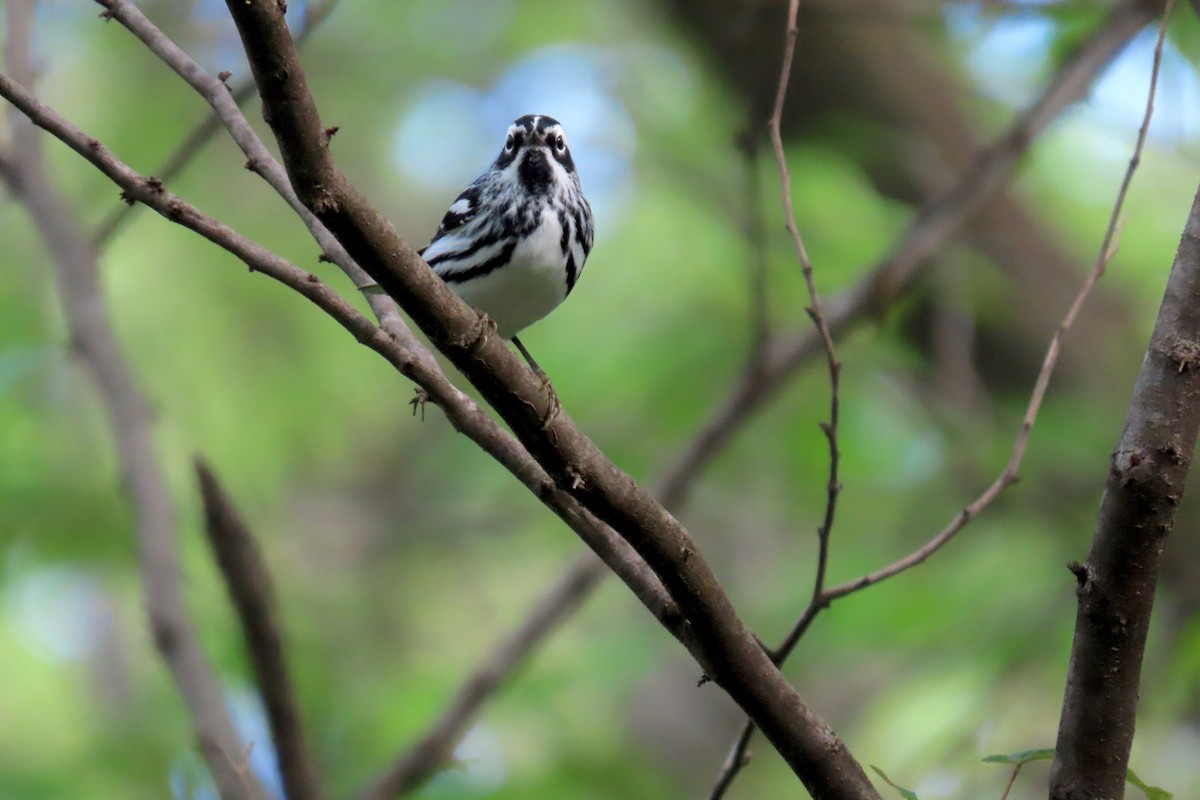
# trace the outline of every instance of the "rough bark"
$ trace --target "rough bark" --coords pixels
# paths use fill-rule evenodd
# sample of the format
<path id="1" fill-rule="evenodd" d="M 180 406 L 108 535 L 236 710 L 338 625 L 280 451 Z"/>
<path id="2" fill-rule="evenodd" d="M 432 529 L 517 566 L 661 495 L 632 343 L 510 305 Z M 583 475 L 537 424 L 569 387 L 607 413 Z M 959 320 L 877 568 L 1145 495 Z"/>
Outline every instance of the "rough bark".
<path id="1" fill-rule="evenodd" d="M 1078 581 L 1078 612 L 1051 780 L 1050 800 L 1116 800 L 1123 798 L 1128 760 L 1134 733 L 1142 662 L 1163 551 L 1181 501 L 1200 426 L 1200 193 L 1196 194 L 1128 411 L 1125 427 L 1113 455 L 1093 541 L 1085 563 L 1070 565 Z"/>

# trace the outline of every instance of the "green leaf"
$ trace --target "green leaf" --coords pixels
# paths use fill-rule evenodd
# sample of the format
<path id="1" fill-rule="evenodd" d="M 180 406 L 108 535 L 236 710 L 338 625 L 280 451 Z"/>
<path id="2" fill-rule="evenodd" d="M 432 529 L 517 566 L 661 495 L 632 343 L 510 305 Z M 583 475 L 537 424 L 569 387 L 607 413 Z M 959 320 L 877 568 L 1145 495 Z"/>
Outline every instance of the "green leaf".
<path id="1" fill-rule="evenodd" d="M 1172 800 L 1173 794 L 1165 789 L 1147 784 L 1139 778 L 1132 769 L 1127 769 L 1127 782 L 1140 789 L 1146 796 L 1150 800 Z"/>
<path id="2" fill-rule="evenodd" d="M 916 793 L 897 784 L 890 779 L 883 770 L 876 766 L 872 765 L 871 768 L 890 786 L 898 790 L 905 800 L 919 800 Z M 1151 800 L 1157 800 L 1156 797 Z"/>
<path id="3" fill-rule="evenodd" d="M 1034 761 L 1052 760 L 1056 751 L 1052 748 L 1044 748 L 1042 749 L 1033 749 L 1019 752 L 1007 755 L 991 755 L 981 759 L 985 762 L 996 763 L 1023 764 Z"/>

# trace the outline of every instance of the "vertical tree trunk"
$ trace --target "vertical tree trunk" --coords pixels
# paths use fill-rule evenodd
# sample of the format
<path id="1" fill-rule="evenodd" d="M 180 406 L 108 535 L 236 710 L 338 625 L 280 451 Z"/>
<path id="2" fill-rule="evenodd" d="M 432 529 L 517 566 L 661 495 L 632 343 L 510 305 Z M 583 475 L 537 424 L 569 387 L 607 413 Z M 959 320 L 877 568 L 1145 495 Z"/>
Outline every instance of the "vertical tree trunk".
<path id="1" fill-rule="evenodd" d="M 1085 563 L 1070 565 L 1079 582 L 1076 630 L 1067 680 L 1050 789 L 1050 800 L 1118 800 L 1124 796 L 1125 777 L 1134 731 L 1142 661 L 1162 553 L 1182 496 L 1200 425 L 1200 192 L 1191 209 L 1128 412 L 1124 431 L 1113 455 L 1093 543 Z"/>

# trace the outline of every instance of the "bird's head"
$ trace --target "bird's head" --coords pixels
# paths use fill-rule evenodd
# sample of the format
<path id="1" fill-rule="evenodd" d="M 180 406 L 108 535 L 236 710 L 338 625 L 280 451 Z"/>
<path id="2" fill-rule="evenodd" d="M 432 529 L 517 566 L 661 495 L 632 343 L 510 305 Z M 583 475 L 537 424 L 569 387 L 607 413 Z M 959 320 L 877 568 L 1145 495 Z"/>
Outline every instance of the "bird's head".
<path id="1" fill-rule="evenodd" d="M 526 115 L 517 119 L 509 126 L 502 149 L 494 165 L 495 169 L 506 170 L 513 166 L 528 191 L 535 192 L 547 192 L 554 182 L 564 177 L 569 179 L 575 174 L 575 167 L 563 127 L 556 119 L 544 115 Z"/>

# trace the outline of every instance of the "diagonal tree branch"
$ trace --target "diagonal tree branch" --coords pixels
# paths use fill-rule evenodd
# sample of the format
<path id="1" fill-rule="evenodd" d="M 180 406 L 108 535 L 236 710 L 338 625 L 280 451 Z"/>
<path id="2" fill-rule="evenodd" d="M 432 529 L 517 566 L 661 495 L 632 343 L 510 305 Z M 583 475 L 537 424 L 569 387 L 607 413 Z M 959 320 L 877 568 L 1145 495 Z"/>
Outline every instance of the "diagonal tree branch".
<path id="1" fill-rule="evenodd" d="M 97 256 L 78 219 L 48 181 L 43 164 L 39 134 L 26 118 L 12 115 L 13 151 L 9 170 L 0 171 L 13 194 L 25 205 L 53 260 L 58 292 L 74 353 L 92 377 L 111 420 L 118 457 L 134 510 L 143 598 L 153 640 L 191 714 L 194 733 L 222 800 L 260 800 L 266 794 L 252 773 L 239 761 L 244 748 L 228 711 L 220 681 L 207 661 L 181 593 L 177 545 L 178 534 L 176 514 L 158 455 L 149 405 L 138 387 L 111 326 L 99 284 Z M 6 67 L 17 79 L 29 83 L 34 77 L 30 45 L 34 3 L 30 0 L 10 0 L 7 7 Z"/>
<path id="2" fill-rule="evenodd" d="M 307 741 L 295 693 L 287 667 L 271 574 L 257 541 L 212 470 L 198 458 L 194 463 L 205 513 L 207 535 L 233 604 L 238 614 L 270 726 L 286 796 L 290 800 L 319 800 L 324 796 L 315 760 Z"/>
<path id="3" fill-rule="evenodd" d="M 262 97 L 264 114 L 279 143 L 286 169 L 299 197 L 450 360 L 467 376 L 513 429 L 519 439 L 559 485 L 631 543 L 659 577 L 692 626 L 703 668 L 753 717 L 812 793 L 834 797 L 878 797 L 865 773 L 825 723 L 808 708 L 767 657 L 740 619 L 689 535 L 658 503 L 607 459 L 557 407 L 544 386 L 461 300 L 406 246 L 331 161 L 326 136 L 279 6 L 269 3 L 243 3 L 227 2 L 241 35 Z"/>

